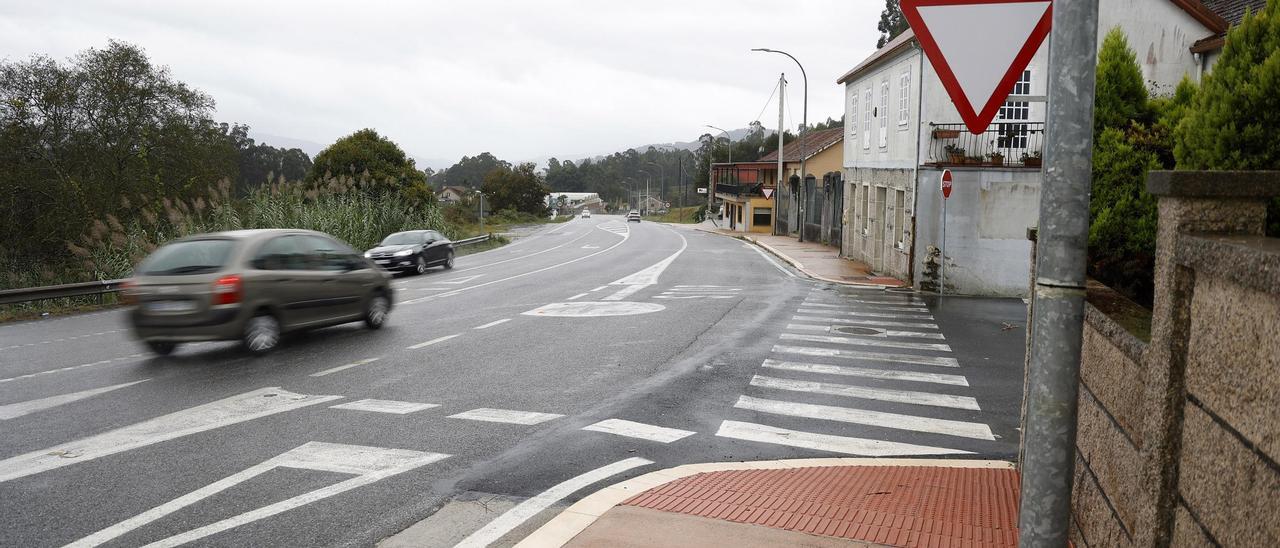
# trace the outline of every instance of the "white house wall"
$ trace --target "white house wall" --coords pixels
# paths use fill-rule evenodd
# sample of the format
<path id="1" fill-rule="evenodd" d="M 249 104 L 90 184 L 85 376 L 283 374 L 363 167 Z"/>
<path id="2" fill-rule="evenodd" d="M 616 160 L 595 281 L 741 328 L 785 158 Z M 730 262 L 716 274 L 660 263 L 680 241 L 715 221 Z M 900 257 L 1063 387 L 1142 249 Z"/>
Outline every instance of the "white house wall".
<path id="1" fill-rule="evenodd" d="M 1107 33 L 1113 28 L 1119 26 L 1125 33 L 1130 47 L 1134 50 L 1148 88 L 1161 95 L 1171 95 L 1185 74 L 1196 80 L 1198 76 L 1198 62 L 1189 50 L 1193 43 L 1210 35 L 1211 31 L 1186 12 L 1168 0 L 1100 0 L 1099 12 L 1098 42 L 1100 46 Z"/>

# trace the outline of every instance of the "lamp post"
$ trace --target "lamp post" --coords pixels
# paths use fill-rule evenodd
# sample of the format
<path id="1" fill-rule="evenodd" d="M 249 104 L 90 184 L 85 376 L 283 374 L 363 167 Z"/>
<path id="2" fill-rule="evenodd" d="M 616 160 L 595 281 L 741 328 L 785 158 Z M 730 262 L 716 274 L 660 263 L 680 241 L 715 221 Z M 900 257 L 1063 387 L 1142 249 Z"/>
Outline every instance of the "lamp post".
<path id="1" fill-rule="evenodd" d="M 660 194 L 664 196 L 663 200 L 665 201 L 665 168 L 661 164 L 651 161 L 646 164 L 651 165 L 658 167 L 660 171 L 660 178 L 659 182 Z"/>
<path id="2" fill-rule="evenodd" d="M 792 55 L 783 51 L 764 48 L 753 48 L 752 51 L 775 53 L 785 55 L 795 62 L 801 70 L 805 88 L 804 93 L 804 102 L 802 124 L 799 137 L 800 143 L 800 182 L 798 212 L 799 216 L 799 241 L 804 242 L 804 223 L 805 185 L 806 178 L 805 167 L 805 144 L 804 139 L 807 128 L 807 75 L 801 63 Z"/>
<path id="3" fill-rule="evenodd" d="M 641 209 L 641 215 L 647 215 L 648 213 L 649 188 L 652 176 L 650 172 L 643 170 L 637 170 L 646 175 L 645 188 L 645 193 L 642 199 Z"/>

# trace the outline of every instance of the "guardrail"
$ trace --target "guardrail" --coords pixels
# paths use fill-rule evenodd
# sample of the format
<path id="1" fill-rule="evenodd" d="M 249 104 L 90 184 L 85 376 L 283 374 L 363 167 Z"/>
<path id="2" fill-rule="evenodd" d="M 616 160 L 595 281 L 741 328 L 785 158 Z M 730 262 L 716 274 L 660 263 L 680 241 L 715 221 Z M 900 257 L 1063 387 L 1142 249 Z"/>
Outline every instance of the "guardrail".
<path id="1" fill-rule="evenodd" d="M 73 297 L 100 295 L 118 292 L 125 280 L 116 280 L 94 281 L 41 287 L 0 290 L 0 305 Z M 455 247 L 469 245 L 488 241 L 492 238 L 492 234 L 486 234 L 451 242 Z"/>

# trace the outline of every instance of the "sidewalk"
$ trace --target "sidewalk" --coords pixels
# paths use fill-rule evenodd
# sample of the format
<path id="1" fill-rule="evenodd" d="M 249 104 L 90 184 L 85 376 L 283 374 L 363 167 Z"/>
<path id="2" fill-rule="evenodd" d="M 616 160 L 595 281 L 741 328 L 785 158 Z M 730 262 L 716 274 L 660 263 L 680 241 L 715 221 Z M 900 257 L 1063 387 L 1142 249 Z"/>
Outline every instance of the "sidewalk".
<path id="1" fill-rule="evenodd" d="M 907 546 L 1016 546 L 1019 476 L 1010 463 L 999 461 L 850 458 L 830 458 L 686 465 L 647 474 L 601 490 L 579 501 L 519 543 L 517 547 L 632 547 L 667 546 L 732 547 L 797 546 L 830 547 Z"/>
<path id="2" fill-rule="evenodd" d="M 849 285 L 867 285 L 879 287 L 905 287 L 907 283 L 896 278 L 874 275 L 867 264 L 840 257 L 839 249 L 816 242 L 799 242 L 796 238 L 768 234 L 739 232 L 715 226 L 709 220 L 695 225 L 687 225 L 699 230 L 734 237 L 742 237 L 756 244 L 787 262 L 811 277 L 828 282 Z"/>

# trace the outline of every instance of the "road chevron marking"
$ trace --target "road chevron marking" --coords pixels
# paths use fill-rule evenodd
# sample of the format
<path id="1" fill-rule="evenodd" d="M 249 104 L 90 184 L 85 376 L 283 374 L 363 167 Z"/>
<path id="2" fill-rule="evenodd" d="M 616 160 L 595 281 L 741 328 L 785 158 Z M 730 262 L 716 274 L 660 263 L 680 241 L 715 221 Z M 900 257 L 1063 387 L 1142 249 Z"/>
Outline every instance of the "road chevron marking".
<path id="1" fill-rule="evenodd" d="M 0 405 L 0 420 L 8 420 L 39 411 L 71 403 L 88 398 L 148 381 L 149 379 L 142 380 L 82 391 L 4 405 Z"/>
<path id="2" fill-rule="evenodd" d="M 694 434 L 695 432 L 618 419 L 607 419 L 582 428 L 582 430 L 600 432 L 664 443 L 670 443 Z"/>

